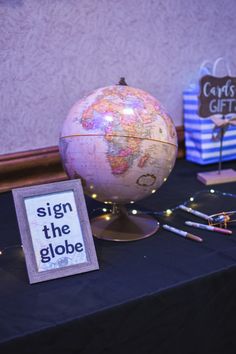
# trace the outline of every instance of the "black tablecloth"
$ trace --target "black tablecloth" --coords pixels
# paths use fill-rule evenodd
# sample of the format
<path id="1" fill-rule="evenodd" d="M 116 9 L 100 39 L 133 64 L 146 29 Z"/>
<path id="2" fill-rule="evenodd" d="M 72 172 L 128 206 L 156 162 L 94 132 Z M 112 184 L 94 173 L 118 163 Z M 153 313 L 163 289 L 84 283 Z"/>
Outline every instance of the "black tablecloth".
<path id="1" fill-rule="evenodd" d="M 127 243 L 118 243 L 95 239 L 95 243 L 100 269 L 95 271 L 31 285 L 29 283 L 23 254 L 20 247 L 7 248 L 0 258 L 0 353 L 75 353 L 92 354 L 109 353 L 113 354 L 126 353 L 157 353 L 236 354 L 236 224 L 230 224 L 233 234 L 229 236 L 207 231 L 187 228 L 184 224 L 184 220 L 203 221 L 180 210 L 175 210 L 171 216 L 158 215 L 159 221 L 190 231 L 202 237 L 205 241 L 200 243 L 187 240 L 168 232 L 161 228 L 156 234 L 143 240 Z M 218 169 L 215 165 L 203 167 L 179 159 L 170 177 L 157 193 L 134 205 L 134 208 L 150 213 L 172 208 L 186 201 L 198 191 L 212 188 L 227 193 L 236 193 L 236 183 L 228 183 L 207 188 L 196 179 L 196 172 Z M 0 195 L 0 248 L 20 244 L 20 235 L 18 229 L 12 195 L 8 192 Z M 236 209 L 236 197 L 205 193 L 196 196 L 195 207 L 209 214 Z M 88 212 L 101 205 L 87 198 Z M 234 168 L 236 163 L 224 163 L 224 168 Z"/>

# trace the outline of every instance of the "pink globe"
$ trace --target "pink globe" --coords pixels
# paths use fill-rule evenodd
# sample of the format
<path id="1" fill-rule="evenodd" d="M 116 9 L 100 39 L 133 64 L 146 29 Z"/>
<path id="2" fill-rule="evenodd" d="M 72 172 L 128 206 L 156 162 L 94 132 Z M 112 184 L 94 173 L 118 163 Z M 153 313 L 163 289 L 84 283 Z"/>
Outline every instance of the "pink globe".
<path id="1" fill-rule="evenodd" d="M 127 86 L 116 85 L 99 89 L 74 104 L 69 113 L 62 128 L 59 145 L 61 155 L 65 170 L 70 178 L 82 178 L 84 182 L 84 191 L 89 196 L 103 202 L 123 204 L 137 201 L 155 192 L 167 178 L 175 163 L 177 147 L 176 129 L 170 117 L 163 108 L 156 98 L 141 90 Z"/>

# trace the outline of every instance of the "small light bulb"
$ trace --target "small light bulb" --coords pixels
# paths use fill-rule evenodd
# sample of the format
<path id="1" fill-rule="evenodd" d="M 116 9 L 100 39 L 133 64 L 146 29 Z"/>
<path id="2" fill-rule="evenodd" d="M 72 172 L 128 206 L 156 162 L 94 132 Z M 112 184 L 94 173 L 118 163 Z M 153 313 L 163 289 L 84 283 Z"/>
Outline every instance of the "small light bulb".
<path id="1" fill-rule="evenodd" d="M 130 201 L 130 204 L 134 204 L 134 201 Z"/>
<path id="2" fill-rule="evenodd" d="M 195 198 L 191 197 L 189 198 L 192 203 L 194 200 L 194 199 Z"/>
<path id="3" fill-rule="evenodd" d="M 172 214 L 172 210 L 171 209 L 167 209 L 166 211 L 166 215 L 168 215 L 168 216 Z"/>
<path id="4" fill-rule="evenodd" d="M 107 209 L 105 208 L 101 209 L 104 211 L 102 212 L 107 212 Z"/>
<path id="5" fill-rule="evenodd" d="M 153 194 L 157 191 L 154 189 L 150 192 Z"/>
<path id="6" fill-rule="evenodd" d="M 92 198 L 95 199 L 97 198 L 97 194 L 92 194 Z"/>
<path id="7" fill-rule="evenodd" d="M 0 253 L 1 256 L 3 254 L 1 250 Z"/>
<path id="8" fill-rule="evenodd" d="M 211 194 L 215 193 L 215 190 L 214 189 L 210 189 L 210 193 L 213 193 Z"/>
<path id="9" fill-rule="evenodd" d="M 110 216 L 106 216 L 105 218 L 108 222 L 110 220 Z"/>
<path id="10" fill-rule="evenodd" d="M 164 179 L 164 182 L 168 181 L 167 180 L 166 176 Z"/>
<path id="11" fill-rule="evenodd" d="M 135 215 L 137 214 L 137 210 L 133 209 L 135 210 L 132 210 L 132 214 Z"/>

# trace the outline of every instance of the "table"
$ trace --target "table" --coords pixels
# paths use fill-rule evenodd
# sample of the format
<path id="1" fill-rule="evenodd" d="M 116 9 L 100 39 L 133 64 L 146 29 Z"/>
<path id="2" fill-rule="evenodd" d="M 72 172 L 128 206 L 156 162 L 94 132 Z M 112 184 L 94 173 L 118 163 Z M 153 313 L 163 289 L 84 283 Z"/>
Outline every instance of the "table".
<path id="1" fill-rule="evenodd" d="M 1 282 L 0 301 L 0 353 L 61 353 L 98 354 L 102 353 L 117 354 L 124 353 L 147 354 L 183 353 L 190 354 L 232 354 L 236 352 L 236 224 L 231 225 L 233 234 L 229 236 L 196 229 L 190 230 L 203 238 L 204 242 L 200 243 L 187 240 L 170 233 L 162 228 L 154 235 L 143 240 L 127 243 L 110 242 L 96 239 L 95 244 L 100 270 L 30 285 L 29 283 L 19 235 L 12 195 L 8 192 L 0 195 L 0 248 L 17 245 L 6 250 L 0 258 L 0 278 Z M 203 167 L 179 159 L 169 178 L 156 194 L 139 202 L 132 207 L 150 213 L 155 213 L 174 207 L 187 200 L 197 192 L 211 188 L 226 193 L 236 193 L 236 183 L 207 187 L 196 180 L 197 172 L 217 169 L 216 165 Z M 236 209 L 236 198 L 207 192 L 196 196 L 196 207 L 204 212 L 209 213 Z M 168 217 L 163 214 L 157 216 L 161 223 L 166 222 L 180 228 L 185 228 L 184 220 L 203 222 L 194 216 L 177 209 Z M 87 206 L 90 214 L 99 204 L 87 198 Z M 235 162 L 224 164 L 223 168 L 235 168 Z"/>

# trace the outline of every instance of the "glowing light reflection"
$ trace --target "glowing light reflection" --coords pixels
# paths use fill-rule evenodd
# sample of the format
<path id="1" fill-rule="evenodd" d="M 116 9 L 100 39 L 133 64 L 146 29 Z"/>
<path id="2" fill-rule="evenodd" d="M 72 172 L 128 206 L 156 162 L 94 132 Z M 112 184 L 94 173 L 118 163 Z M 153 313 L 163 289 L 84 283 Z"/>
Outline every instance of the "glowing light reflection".
<path id="1" fill-rule="evenodd" d="M 104 118 L 106 121 L 111 122 L 113 121 L 113 117 L 110 115 L 106 115 Z"/>
<path id="2" fill-rule="evenodd" d="M 134 113 L 134 112 L 133 108 L 129 107 L 127 107 L 123 109 L 123 114 L 129 115 L 133 115 Z"/>

